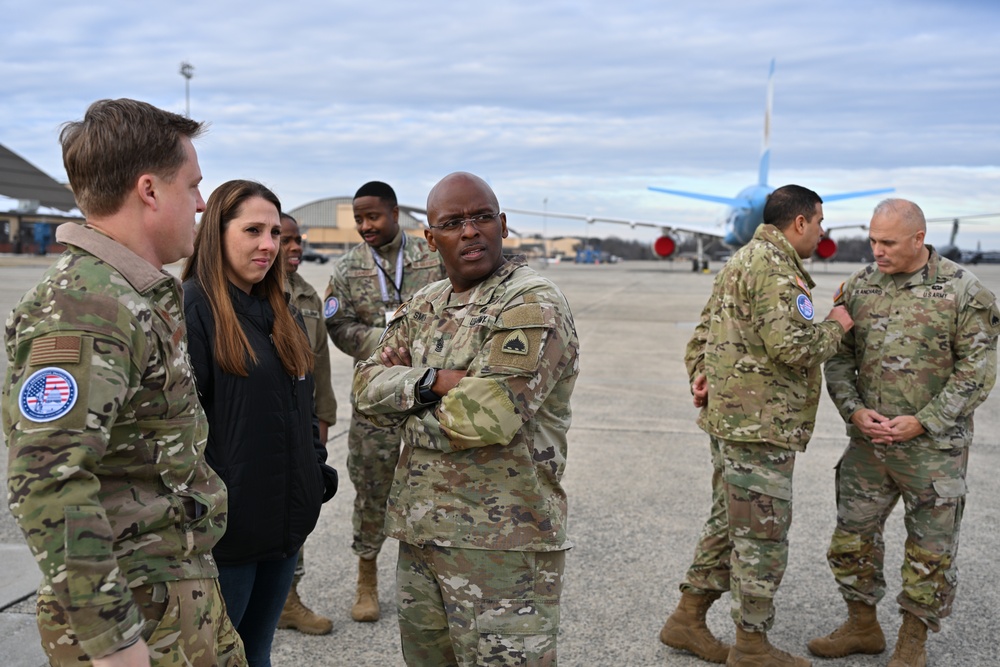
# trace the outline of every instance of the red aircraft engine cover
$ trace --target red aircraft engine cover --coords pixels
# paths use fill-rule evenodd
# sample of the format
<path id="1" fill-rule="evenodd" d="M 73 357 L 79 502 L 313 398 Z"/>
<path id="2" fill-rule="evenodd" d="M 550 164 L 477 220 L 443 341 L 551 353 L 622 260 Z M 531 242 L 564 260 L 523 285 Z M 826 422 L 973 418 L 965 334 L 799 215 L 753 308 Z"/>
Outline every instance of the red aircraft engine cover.
<path id="1" fill-rule="evenodd" d="M 816 249 L 816 255 L 820 258 L 825 260 L 833 257 L 837 251 L 837 243 L 832 238 L 824 237 L 819 242 Z"/>
<path id="2" fill-rule="evenodd" d="M 653 244 L 653 251 L 658 257 L 665 258 L 669 257 L 676 251 L 676 243 L 673 238 L 668 235 L 665 235 L 658 238 Z"/>

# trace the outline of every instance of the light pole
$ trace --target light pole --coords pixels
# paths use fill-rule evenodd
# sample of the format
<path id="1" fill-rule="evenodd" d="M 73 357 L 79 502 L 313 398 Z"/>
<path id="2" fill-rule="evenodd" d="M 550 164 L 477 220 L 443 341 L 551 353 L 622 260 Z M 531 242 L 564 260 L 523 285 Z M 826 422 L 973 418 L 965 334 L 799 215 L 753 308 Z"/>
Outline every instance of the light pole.
<path id="1" fill-rule="evenodd" d="M 194 68 L 189 62 L 182 62 L 180 66 L 180 70 L 179 72 L 185 79 L 186 117 L 190 118 L 190 80 L 193 76 Z"/>
<path id="2" fill-rule="evenodd" d="M 549 259 L 547 245 L 547 197 L 543 199 L 543 265 L 547 265 Z"/>

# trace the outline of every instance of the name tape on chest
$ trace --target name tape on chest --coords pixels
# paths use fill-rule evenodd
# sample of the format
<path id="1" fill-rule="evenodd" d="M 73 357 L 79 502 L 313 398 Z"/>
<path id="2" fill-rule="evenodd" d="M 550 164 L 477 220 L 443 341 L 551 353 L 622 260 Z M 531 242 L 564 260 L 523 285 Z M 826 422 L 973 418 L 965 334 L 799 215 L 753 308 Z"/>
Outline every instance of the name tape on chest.
<path id="1" fill-rule="evenodd" d="M 79 391 L 78 385 L 73 375 L 61 368 L 47 367 L 34 372 L 23 384 L 20 391 L 18 401 L 21 414 L 27 420 L 40 423 L 53 421 L 67 414 L 74 407 Z"/>

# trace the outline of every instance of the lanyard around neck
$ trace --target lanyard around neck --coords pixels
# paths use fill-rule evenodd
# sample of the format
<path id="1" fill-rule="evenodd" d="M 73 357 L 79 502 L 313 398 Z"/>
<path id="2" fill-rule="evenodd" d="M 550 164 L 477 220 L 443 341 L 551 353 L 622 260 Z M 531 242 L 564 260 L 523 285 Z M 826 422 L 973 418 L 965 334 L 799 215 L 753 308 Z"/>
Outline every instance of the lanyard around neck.
<path id="1" fill-rule="evenodd" d="M 395 290 L 398 301 L 402 302 L 401 290 L 403 278 L 403 266 L 404 250 L 406 243 L 406 234 L 403 232 L 395 266 L 395 280 L 392 284 Z M 390 302 L 387 283 L 387 273 L 379 256 L 375 249 L 370 247 L 373 259 L 379 271 L 378 275 L 382 301 L 386 303 Z"/>

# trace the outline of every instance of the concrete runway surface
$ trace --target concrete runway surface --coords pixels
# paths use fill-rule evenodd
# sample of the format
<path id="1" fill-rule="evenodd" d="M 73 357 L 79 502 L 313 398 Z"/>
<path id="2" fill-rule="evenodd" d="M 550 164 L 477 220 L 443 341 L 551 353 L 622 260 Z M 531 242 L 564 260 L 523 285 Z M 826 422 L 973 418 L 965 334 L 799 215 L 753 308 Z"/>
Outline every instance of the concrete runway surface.
<path id="1" fill-rule="evenodd" d="M 570 506 L 569 532 L 575 546 L 568 554 L 559 647 L 562 666 L 690 666 L 708 664 L 658 643 L 659 628 L 679 598 L 678 585 L 688 565 L 710 502 L 710 466 L 706 435 L 697 428 L 683 364 L 683 351 L 711 288 L 712 276 L 691 273 L 687 262 L 628 262 L 604 266 L 554 265 L 541 270 L 564 290 L 572 307 L 581 343 L 581 374 L 575 390 L 566 485 Z M 352 488 L 346 474 L 346 431 L 349 420 L 350 359 L 332 348 L 334 386 L 340 404 L 338 424 L 331 429 L 330 459 L 343 475 L 340 493 L 324 507 L 318 528 L 306 543 L 307 574 L 299 590 L 309 607 L 334 619 L 334 632 L 326 637 L 313 637 L 286 630 L 277 631 L 272 657 L 275 667 L 351 666 L 380 667 L 403 665 L 394 615 L 393 579 L 397 544 L 389 539 L 379 559 L 382 620 L 373 624 L 353 623 L 349 617 L 357 565 L 350 549 Z M 846 615 L 824 557 L 835 520 L 833 468 L 846 444 L 843 424 L 826 395 L 821 401 L 817 428 L 807 452 L 798 457 L 795 475 L 795 508 L 788 570 L 777 596 L 777 621 L 769 637 L 776 646 L 803 655 L 807 639 L 830 632 Z M 972 667 L 998 664 L 996 611 L 1000 606 L 995 561 L 1000 551 L 1000 496 L 998 492 L 1000 389 L 978 411 L 959 561 L 961 581 L 953 614 L 928 642 L 929 664 L 942 667 Z M 0 510 L 0 554 L 6 574 L 0 584 L 0 665 L 34 667 L 44 663 L 33 622 L 33 596 L 39 573 L 25 556 L 21 536 L 5 505 Z M 886 529 L 888 593 L 878 612 L 892 649 L 900 621 L 895 607 L 904 536 L 901 510 L 898 506 Z M 45 269 L 45 258 L 1 257 L 0 262 L 0 311 L 6 313 Z M 817 316 L 828 312 L 834 290 L 858 265 L 813 265 Z M 709 625 L 727 642 L 735 635 L 725 598 L 710 610 Z M 833 667 L 885 665 L 887 654 L 814 662 Z M 304 264 L 301 274 L 323 294 L 331 265 Z M 1000 291 L 1000 265 L 972 268 L 994 292 Z M 6 479 L 6 456 L 0 466 Z"/>

